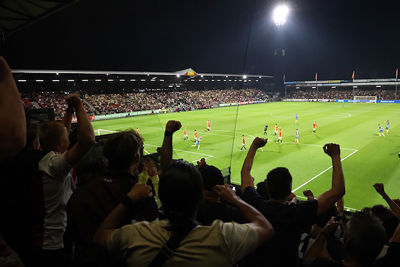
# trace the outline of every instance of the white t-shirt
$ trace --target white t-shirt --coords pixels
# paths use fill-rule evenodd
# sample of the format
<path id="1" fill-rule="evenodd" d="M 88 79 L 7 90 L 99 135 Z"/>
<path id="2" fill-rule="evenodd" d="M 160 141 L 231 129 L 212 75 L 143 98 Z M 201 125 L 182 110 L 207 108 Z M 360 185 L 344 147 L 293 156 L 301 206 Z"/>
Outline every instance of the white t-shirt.
<path id="1" fill-rule="evenodd" d="M 43 172 L 42 178 L 43 188 L 43 194 L 45 217 L 43 221 L 43 240 L 42 249 L 46 249 L 51 250 L 63 248 L 63 236 L 66 228 L 67 222 L 66 205 L 76 186 L 76 178 L 74 175 L 72 166 L 68 163 L 66 158 L 67 152 L 60 154 L 51 151 L 42 158 L 39 162 L 39 170 Z"/>
<path id="2" fill-rule="evenodd" d="M 231 266 L 256 248 L 258 244 L 258 234 L 256 230 L 248 224 L 239 224 L 234 222 L 224 223 L 219 220 L 215 220 L 211 226 L 196 226 L 186 237 L 175 251 L 174 255 L 165 262 L 164 266 Z M 124 226 L 121 228 L 114 230 L 108 243 L 108 249 L 112 252 L 118 252 L 122 254 L 128 266 L 148 266 L 159 252 L 161 247 L 165 244 L 170 237 L 170 232 L 165 229 L 169 223 L 168 219 L 159 221 L 147 222 L 146 221 Z"/>

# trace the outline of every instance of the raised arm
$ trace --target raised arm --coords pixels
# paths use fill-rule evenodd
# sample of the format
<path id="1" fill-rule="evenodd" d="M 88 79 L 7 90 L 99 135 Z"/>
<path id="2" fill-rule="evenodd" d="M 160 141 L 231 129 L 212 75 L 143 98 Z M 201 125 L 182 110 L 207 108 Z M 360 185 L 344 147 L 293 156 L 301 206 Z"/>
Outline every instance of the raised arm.
<path id="1" fill-rule="evenodd" d="M 81 158 L 85 155 L 95 142 L 95 138 L 93 129 L 88 117 L 85 111 L 82 103 L 80 99 L 77 94 L 71 94 L 66 99 L 68 106 L 73 108 L 76 113 L 78 123 L 77 136 L 77 142 L 67 153 L 67 159 L 69 163 L 73 165 L 79 162 Z"/>
<path id="2" fill-rule="evenodd" d="M 69 133 L 71 129 L 72 116 L 73 117 L 74 112 L 74 108 L 67 102 L 68 103 L 68 107 L 65 111 L 64 116 L 62 122 L 65 126 L 67 129 Z"/>
<path id="3" fill-rule="evenodd" d="M 312 260 L 316 258 L 321 257 L 330 258 L 328 251 L 327 253 L 326 243 L 327 245 L 326 239 L 329 234 L 337 229 L 337 228 L 340 224 L 340 222 L 335 221 L 334 217 L 331 217 L 331 218 L 322 230 L 317 238 L 313 244 L 305 254 L 305 256 L 304 256 L 306 260 Z"/>
<path id="4" fill-rule="evenodd" d="M 171 164 L 173 151 L 172 143 L 172 139 L 173 133 L 180 129 L 182 124 L 178 121 L 171 120 L 167 122 L 165 131 L 164 138 L 161 150 L 161 156 L 160 161 L 162 170 L 163 170 L 167 169 L 170 164 Z"/>
<path id="5" fill-rule="evenodd" d="M 258 241 L 260 245 L 266 240 L 272 237 L 275 233 L 273 226 L 271 224 L 261 213 L 238 197 L 231 189 L 230 185 L 216 185 L 214 190 L 225 200 L 236 206 L 249 221 L 251 226 L 255 228 L 257 232 L 259 237 Z"/>
<path id="6" fill-rule="evenodd" d="M 100 225 L 95 234 L 92 242 L 105 247 L 107 244 L 112 232 L 116 229 L 120 227 L 126 222 L 130 206 L 139 201 L 148 198 L 152 196 L 152 190 L 151 186 L 145 184 L 141 184 L 137 183 L 131 189 L 127 196 L 126 200 L 124 200 L 124 204 L 120 203 L 113 211 L 112 210 Z"/>
<path id="7" fill-rule="evenodd" d="M 7 63 L 3 57 L 0 57 L 0 159 L 12 156 L 25 147 L 26 143 L 26 122 L 24 108 L 16 85 L 11 73 L 11 71 Z"/>
<path id="8" fill-rule="evenodd" d="M 377 183 L 373 185 L 376 190 L 384 199 L 390 207 L 395 216 L 400 220 L 400 208 L 386 193 L 384 189 L 384 184 L 381 183 Z M 390 240 L 392 242 L 400 242 L 400 224 L 399 224 Z"/>
<path id="9" fill-rule="evenodd" d="M 317 213 L 318 215 L 324 212 L 334 205 L 334 204 L 344 196 L 345 192 L 345 183 L 342 168 L 340 156 L 340 145 L 331 143 L 324 145 L 323 149 L 325 153 L 331 157 L 332 161 L 332 185 L 331 189 L 325 192 L 317 197 L 318 203 L 318 209 Z"/>
<path id="10" fill-rule="evenodd" d="M 253 179 L 251 175 L 251 170 L 256 152 L 258 148 L 265 146 L 267 142 L 267 139 L 256 137 L 253 141 L 248 152 L 242 167 L 241 174 L 241 186 L 242 192 L 248 187 L 254 187 L 254 183 Z"/>
<path id="11" fill-rule="evenodd" d="M 384 184 L 382 183 L 377 183 L 372 186 L 375 188 L 375 189 L 382 197 L 387 203 L 390 207 L 395 216 L 400 220 L 400 208 L 386 193 L 384 189 Z"/>

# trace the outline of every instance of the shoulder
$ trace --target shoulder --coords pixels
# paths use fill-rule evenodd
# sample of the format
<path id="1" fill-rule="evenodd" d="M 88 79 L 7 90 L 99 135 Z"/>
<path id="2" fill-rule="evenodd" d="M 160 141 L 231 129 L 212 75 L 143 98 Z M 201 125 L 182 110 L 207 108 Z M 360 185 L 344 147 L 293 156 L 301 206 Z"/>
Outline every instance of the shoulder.
<path id="1" fill-rule="evenodd" d="M 66 155 L 67 155 L 67 151 L 63 153 L 57 153 L 53 151 L 51 151 L 45 155 L 39 162 L 38 166 L 40 171 L 42 171 L 46 173 L 51 176 L 66 175 L 72 168 L 72 166 L 68 163 Z"/>

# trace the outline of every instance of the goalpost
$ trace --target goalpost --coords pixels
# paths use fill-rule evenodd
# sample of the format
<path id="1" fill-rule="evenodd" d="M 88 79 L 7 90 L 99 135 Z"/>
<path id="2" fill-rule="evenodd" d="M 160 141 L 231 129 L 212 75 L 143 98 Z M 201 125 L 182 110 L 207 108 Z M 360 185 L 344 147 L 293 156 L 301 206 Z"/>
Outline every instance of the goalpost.
<path id="1" fill-rule="evenodd" d="M 376 103 L 377 101 L 377 96 L 354 96 L 354 102 L 367 103 Z"/>

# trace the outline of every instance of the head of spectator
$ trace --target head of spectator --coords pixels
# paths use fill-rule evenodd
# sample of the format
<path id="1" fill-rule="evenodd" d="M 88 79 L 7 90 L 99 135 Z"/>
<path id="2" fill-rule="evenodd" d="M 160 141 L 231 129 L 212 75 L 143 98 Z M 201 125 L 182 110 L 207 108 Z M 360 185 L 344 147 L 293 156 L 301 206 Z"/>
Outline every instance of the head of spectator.
<path id="1" fill-rule="evenodd" d="M 346 226 L 344 241 L 345 256 L 345 260 L 355 262 L 363 266 L 365 266 L 373 263 L 381 251 L 386 241 L 386 235 L 385 230 L 378 218 L 370 212 L 357 212 L 352 217 Z"/>
<path id="2" fill-rule="evenodd" d="M 166 171 L 160 176 L 159 191 L 159 197 L 163 205 L 165 214 L 171 223 L 172 231 L 184 231 L 191 228 L 194 219 L 203 194 L 203 183 L 201 175 L 197 168 L 185 161 L 174 161 Z"/>
<path id="3" fill-rule="evenodd" d="M 140 163 L 141 156 L 143 147 L 143 138 L 139 134 L 132 130 L 122 132 L 112 135 L 105 143 L 103 152 L 105 157 L 108 161 L 108 165 L 109 169 L 121 172 L 125 172 L 134 175 Z"/>
<path id="4" fill-rule="evenodd" d="M 267 199 L 269 198 L 268 195 L 267 189 L 266 186 L 266 182 L 264 181 L 259 182 L 256 186 L 256 189 L 259 194 L 263 197 Z"/>
<path id="5" fill-rule="evenodd" d="M 208 191 L 213 191 L 214 186 L 217 185 L 223 185 L 224 183 L 224 179 L 222 173 L 219 169 L 214 166 L 208 165 L 203 165 L 198 168 L 200 172 L 203 179 L 203 181 L 204 189 Z"/>
<path id="6" fill-rule="evenodd" d="M 265 181 L 266 186 L 269 198 L 275 200 L 281 200 L 286 201 L 291 193 L 292 187 L 292 177 L 288 169 L 283 167 L 279 167 L 274 169 L 269 172 Z"/>
<path id="7" fill-rule="evenodd" d="M 69 134 L 68 130 L 65 125 L 60 122 L 56 121 L 50 121 L 44 123 L 39 126 L 39 140 L 41 148 L 44 152 L 48 152 L 52 151 L 60 153 L 64 153 L 69 147 L 70 143 L 69 138 Z"/>
<path id="8" fill-rule="evenodd" d="M 381 220 L 382 224 L 385 229 L 388 239 L 392 236 L 395 231 L 397 227 L 399 222 L 398 220 L 391 210 L 382 205 L 376 205 L 371 208 L 365 208 L 362 210 L 366 212 L 369 211 L 373 213 L 373 214 Z"/>

